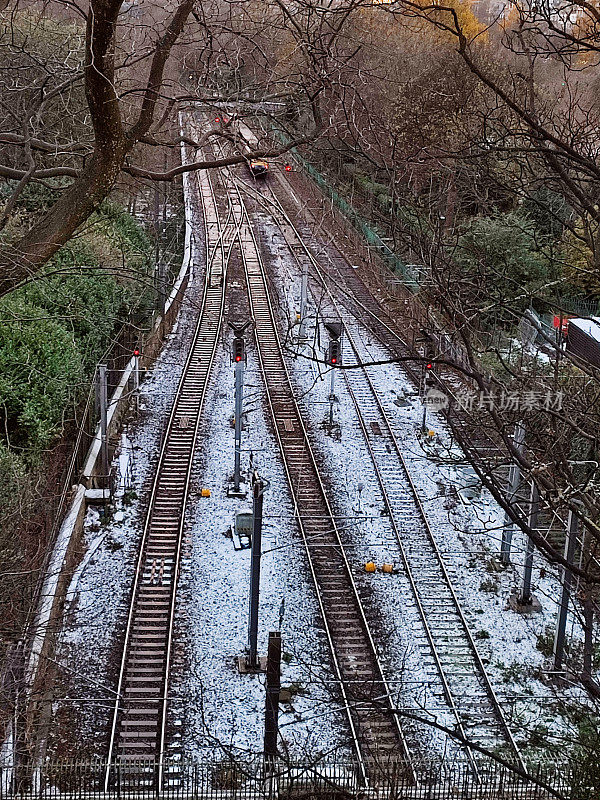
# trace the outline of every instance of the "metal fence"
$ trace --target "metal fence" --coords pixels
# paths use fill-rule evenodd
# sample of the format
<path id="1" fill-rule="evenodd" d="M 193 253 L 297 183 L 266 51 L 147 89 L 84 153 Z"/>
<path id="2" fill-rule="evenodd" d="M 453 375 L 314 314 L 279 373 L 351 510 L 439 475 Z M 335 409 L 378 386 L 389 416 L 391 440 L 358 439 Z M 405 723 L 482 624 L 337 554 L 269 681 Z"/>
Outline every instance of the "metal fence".
<path id="1" fill-rule="evenodd" d="M 582 792 L 576 787 L 581 784 L 570 771 L 538 768 L 529 780 L 496 763 L 490 763 L 475 777 L 465 764 L 439 764 L 417 769 L 417 781 L 410 780 L 406 763 L 395 760 L 366 763 L 367 783 L 360 779 L 361 771 L 357 763 L 350 761 L 267 761 L 259 758 L 251 760 L 225 760 L 210 762 L 195 762 L 173 759 L 162 764 L 146 760 L 119 762 L 109 765 L 103 760 L 49 763 L 41 767 L 0 767 L 0 798 L 22 798 L 87 800 L 131 797 L 198 798 L 204 800 L 259 800 L 263 798 L 293 799 L 326 798 L 332 799 L 377 797 L 387 800 L 447 800 L 458 798 L 465 800 L 543 800 L 553 797 L 573 799 L 599 797 L 594 788 L 586 787 Z M 158 786 L 159 775 L 163 775 L 162 786 Z"/>
<path id="2" fill-rule="evenodd" d="M 370 248 L 386 261 L 394 275 L 401 277 L 403 286 L 410 291 L 416 294 L 419 290 L 419 276 L 413 267 L 404 263 L 382 238 L 379 234 L 356 210 L 350 203 L 336 191 L 312 163 L 303 158 L 293 147 L 290 152 L 302 169 L 308 174 L 351 224 L 364 238 Z M 289 137 L 279 130 L 272 127 L 272 132 L 285 144 L 289 143 Z"/>

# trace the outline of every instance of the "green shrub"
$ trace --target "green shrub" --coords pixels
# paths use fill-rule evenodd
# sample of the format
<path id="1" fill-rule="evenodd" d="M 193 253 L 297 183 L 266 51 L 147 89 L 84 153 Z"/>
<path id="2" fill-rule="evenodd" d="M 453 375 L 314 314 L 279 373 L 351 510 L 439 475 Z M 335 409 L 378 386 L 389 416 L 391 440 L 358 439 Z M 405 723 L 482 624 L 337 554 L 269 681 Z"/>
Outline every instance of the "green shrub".
<path id="1" fill-rule="evenodd" d="M 26 466 L 21 455 L 11 451 L 0 440 L 0 530 L 4 521 L 9 518 L 18 508 L 26 480 Z M 8 545 L 0 536 L 0 556 L 5 564 L 6 560 L 1 554 Z"/>
<path id="2" fill-rule="evenodd" d="M 556 269 L 541 245 L 534 223 L 515 212 L 488 217 L 476 218 L 464 226 L 454 257 L 463 276 L 470 279 L 478 286 L 482 297 L 518 303 L 519 307 L 527 307 L 528 302 L 526 297 L 528 291 L 536 291 L 548 280 L 555 277 Z"/>
<path id="3" fill-rule="evenodd" d="M 35 453 L 47 446 L 60 428 L 65 407 L 80 385 L 83 375 L 82 361 L 72 334 L 58 321 L 49 317 L 44 310 L 14 298 L 9 298 L 0 305 L 0 416 L 1 428 L 9 446 L 32 449 Z"/>
<path id="4" fill-rule="evenodd" d="M 110 273 L 93 266 L 87 268 L 75 267 L 64 275 L 56 272 L 53 264 L 48 271 L 48 275 L 37 280 L 21 290 L 22 296 L 28 304 L 44 310 L 70 332 L 80 354 L 86 373 L 90 373 L 106 347 L 116 327 L 127 313 L 131 300 L 128 289 L 118 283 Z"/>

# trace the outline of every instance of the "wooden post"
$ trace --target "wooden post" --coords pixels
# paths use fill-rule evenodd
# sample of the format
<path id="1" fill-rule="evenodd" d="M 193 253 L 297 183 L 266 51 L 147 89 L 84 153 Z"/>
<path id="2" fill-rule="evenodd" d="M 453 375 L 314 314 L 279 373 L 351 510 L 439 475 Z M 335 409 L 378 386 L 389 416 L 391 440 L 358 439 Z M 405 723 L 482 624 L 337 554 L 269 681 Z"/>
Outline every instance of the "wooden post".
<path id="1" fill-rule="evenodd" d="M 280 687 L 281 641 L 281 632 L 270 632 L 268 639 L 267 670 L 266 677 L 265 725 L 264 740 L 264 757 L 274 759 L 277 754 L 278 724 L 279 699 Z"/>

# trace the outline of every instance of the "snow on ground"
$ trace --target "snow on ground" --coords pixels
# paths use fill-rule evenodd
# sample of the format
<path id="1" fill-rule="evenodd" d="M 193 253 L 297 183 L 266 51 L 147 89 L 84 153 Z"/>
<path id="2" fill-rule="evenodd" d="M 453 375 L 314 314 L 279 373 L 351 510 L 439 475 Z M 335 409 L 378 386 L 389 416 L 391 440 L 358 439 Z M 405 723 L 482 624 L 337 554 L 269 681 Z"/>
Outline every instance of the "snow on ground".
<path id="1" fill-rule="evenodd" d="M 485 491 L 470 503 L 448 489 L 466 484 L 460 470 L 439 464 L 434 451 L 449 455 L 450 437 L 442 416 L 428 410 L 428 426 L 435 431 L 434 444 L 424 445 L 419 434 L 424 410 L 412 384 L 397 364 L 387 364 L 368 368 L 403 451 L 411 474 L 424 503 L 425 511 L 452 578 L 455 589 L 492 680 L 495 689 L 513 723 L 518 739 L 527 738 L 519 726 L 537 723 L 559 731 L 563 726 L 554 709 L 558 690 L 537 678 L 547 664 L 536 643 L 555 622 L 559 589 L 558 572 L 535 553 L 533 591 L 543 607 L 540 614 L 520 615 L 506 608 L 507 598 L 521 579 L 525 547 L 524 537 L 516 534 L 513 541 L 513 568 L 499 571 L 497 556 L 504 514 Z M 337 510 L 343 517 L 343 528 L 361 586 L 370 588 L 373 606 L 379 609 L 381 628 L 374 633 L 394 681 L 403 682 L 402 700 L 428 709 L 427 686 L 407 624 L 405 599 L 408 590 L 400 575 L 364 575 L 365 560 L 400 562 L 399 554 L 382 515 L 383 503 L 360 429 L 341 375 L 336 375 L 335 390 L 336 397 L 335 414 L 339 440 L 327 434 L 323 425 L 328 414 L 329 374 L 323 374 L 324 367 L 309 359 L 314 353 L 309 349 L 289 363 L 295 381 L 303 394 L 302 405 L 324 464 Z M 298 305 L 300 279 L 285 244 L 268 218 L 258 215 L 265 232 L 282 289 L 281 303 L 283 319 L 291 317 Z M 383 361 L 391 356 L 375 343 L 367 330 L 353 321 L 353 337 L 358 330 L 358 343 L 364 361 Z M 569 633 L 581 636 L 575 625 Z"/>
<path id="2" fill-rule="evenodd" d="M 232 749 L 257 752 L 262 749 L 265 695 L 264 676 L 239 676 L 235 662 L 246 646 L 247 631 L 250 550 L 235 551 L 232 540 L 225 535 L 237 510 L 251 508 L 251 502 L 226 498 L 225 487 L 233 466 L 233 371 L 227 354 L 220 348 L 206 402 L 187 513 L 188 524 L 179 589 L 170 721 L 175 745 L 182 745 L 186 757 L 214 755 Z M 105 755 L 106 736 L 131 583 L 150 484 L 156 464 L 161 437 L 186 355 L 181 341 L 189 341 L 194 314 L 187 311 L 149 377 L 142 383 L 140 419 L 126 427 L 114 465 L 122 475 L 114 513 L 101 517 L 101 508 L 89 507 L 84 525 L 85 552 L 69 586 L 64 628 L 57 657 L 70 684 L 71 706 L 65 698 L 56 708 L 56 719 L 76 729 L 89 743 L 90 753 Z M 250 448 L 259 473 L 271 482 L 265 496 L 259 639 L 259 652 L 265 655 L 268 630 L 281 630 L 283 645 L 282 686 L 289 691 L 290 701 L 283 703 L 280 718 L 282 736 L 293 755 L 338 752 L 347 734 L 344 716 L 327 708 L 336 687 L 331 682 L 330 660 L 304 550 L 292 516 L 293 510 L 275 439 L 266 424 L 264 392 L 254 354 L 250 353 L 246 377 L 245 404 L 247 427 L 243 437 L 243 465 L 247 467 Z M 62 755 L 60 728 L 56 728 L 56 754 Z M 211 488 L 211 498 L 200 497 L 201 487 Z M 73 743 L 80 756 L 81 743 Z"/>
<path id="3" fill-rule="evenodd" d="M 190 299 L 182 309 L 178 324 L 169 337 L 165 348 L 141 386 L 140 411 L 137 419 L 132 417 L 125 428 L 113 467 L 119 470 L 120 478 L 114 509 L 89 506 L 84 525 L 83 557 L 68 588 L 63 627 L 56 658 L 68 686 L 68 697 L 58 702 L 53 742 L 57 755 L 62 755 L 65 747 L 74 746 L 76 754 L 81 755 L 82 741 L 90 753 L 106 755 L 106 733 L 110 719 L 110 706 L 118 661 L 117 647 L 125 625 L 129 594 L 144 518 L 145 506 L 158 456 L 161 436 L 187 354 L 185 344 L 194 325 L 198 310 L 194 301 L 196 294 L 193 288 L 189 292 Z M 79 739 L 72 741 L 74 732 Z"/>
<path id="4" fill-rule="evenodd" d="M 237 510 L 250 507 L 250 502 L 226 498 L 225 487 L 233 467 L 233 371 L 225 350 L 219 351 L 204 413 L 187 516 L 188 524 L 180 582 L 173 677 L 170 688 L 170 722 L 175 751 L 188 757 L 261 750 L 264 719 L 264 676 L 239 675 L 235 664 L 247 641 L 250 550 L 237 551 L 226 534 Z M 73 746 L 80 755 L 83 740 L 90 752 L 104 754 L 118 659 L 119 636 L 123 634 L 128 596 L 150 483 L 167 414 L 181 371 L 195 310 L 189 305 L 150 376 L 143 382 L 140 417 L 128 425 L 117 460 L 123 479 L 114 513 L 101 518 L 99 508 L 89 508 L 84 532 L 86 552 L 71 583 L 57 660 L 70 680 L 69 698 L 58 702 L 56 719 L 66 721 L 82 737 Z M 425 500 L 426 513 L 454 579 L 454 584 L 498 693 L 519 719 L 539 719 L 554 727 L 557 721 L 537 708 L 555 695 L 535 675 L 543 666 L 543 656 L 535 647 L 537 639 L 554 620 L 558 585 L 556 573 L 536 555 L 534 590 L 544 610 L 527 618 L 504 609 L 522 567 L 524 541 L 515 535 L 514 570 L 495 571 L 502 512 L 486 496 L 467 505 L 450 501 L 447 485 L 461 482 L 456 470 L 439 465 L 423 447 L 417 434 L 423 410 L 403 371 L 394 363 L 369 369 L 406 457 L 411 474 Z M 290 701 L 282 704 L 281 732 L 293 755 L 330 752 L 344 746 L 346 731 L 344 716 L 330 710 L 331 667 L 304 551 L 292 517 L 292 505 L 276 442 L 265 420 L 265 397 L 254 353 L 249 353 L 244 402 L 248 421 L 243 440 L 245 469 L 252 449 L 254 465 L 271 484 L 265 493 L 259 651 L 265 653 L 268 630 L 282 630 L 284 658 L 282 680 Z M 437 713 L 425 670 L 411 635 L 410 591 L 403 573 L 366 575 L 365 561 L 399 563 L 399 555 L 383 511 L 383 502 L 366 447 L 341 376 L 335 378 L 337 436 L 326 435 L 322 425 L 328 413 L 329 375 L 308 358 L 290 359 L 292 376 L 302 395 L 300 401 L 324 468 L 357 583 L 367 600 L 380 654 L 400 704 Z M 284 310 L 298 307 L 299 279 L 275 228 L 262 219 L 276 263 Z M 358 343 L 366 359 L 381 360 L 388 356 L 359 325 Z M 452 747 L 439 733 L 416 731 L 425 753 Z M 433 448 L 450 441 L 441 417 L 429 412 L 429 425 L 436 433 Z M 57 727 L 53 749 L 61 756 L 61 733 Z M 211 498 L 200 497 L 202 487 L 211 488 Z M 441 711 L 439 721 L 449 721 Z"/>
<path id="5" fill-rule="evenodd" d="M 534 680 L 535 672 L 544 668 L 544 657 L 536 646 L 538 638 L 555 619 L 559 589 L 557 575 L 544 580 L 543 593 L 535 591 L 542 605 L 542 613 L 521 615 L 507 609 L 507 598 L 519 582 L 524 560 L 524 543 L 515 536 L 512 569 L 500 571 L 498 557 L 503 514 L 491 498 L 485 496 L 469 505 L 458 504 L 450 509 L 448 486 L 460 487 L 461 481 L 455 470 L 440 466 L 431 455 L 432 446 L 423 448 L 419 434 L 423 412 L 419 397 L 413 396 L 406 405 L 397 406 L 397 397 L 413 392 L 410 383 L 395 365 L 369 368 L 369 373 L 378 392 L 397 439 L 401 443 L 409 471 L 422 500 L 429 523 L 451 575 L 457 595 L 497 692 L 503 701 L 509 717 L 514 717 L 517 723 L 524 718 L 537 719 L 540 704 L 552 704 L 556 695 L 544 683 Z M 427 411 L 428 427 L 436 432 L 436 451 L 450 457 L 450 437 L 441 415 Z M 387 352 L 375 345 L 363 331 L 361 354 L 364 360 L 383 360 Z M 541 556 L 537 558 L 535 577 L 539 577 Z M 535 590 L 539 582 L 534 578 Z"/>
<path id="6" fill-rule="evenodd" d="M 194 484 L 188 510 L 189 531 L 178 596 L 179 638 L 181 645 L 180 669 L 176 669 L 170 694 L 176 698 L 171 707 L 172 728 L 181 730 L 182 752 L 191 756 L 223 755 L 231 751 L 260 752 L 264 728 L 265 681 L 263 675 L 239 675 L 236 658 L 244 652 L 247 643 L 250 549 L 234 550 L 233 540 L 226 535 L 237 511 L 251 508 L 251 496 L 244 500 L 226 497 L 226 486 L 233 472 L 234 450 L 233 443 L 234 371 L 227 354 L 222 353 L 206 406 L 219 412 L 205 415 L 200 438 L 201 443 L 194 466 Z M 242 467 L 246 472 L 251 449 L 255 469 L 270 482 L 264 496 L 259 623 L 259 653 L 266 654 L 268 631 L 282 631 L 282 686 L 292 692 L 291 702 L 283 703 L 280 717 L 281 733 L 292 755 L 327 753 L 339 748 L 346 731 L 343 717 L 328 710 L 332 687 L 330 661 L 303 546 L 293 518 L 293 508 L 276 441 L 265 423 L 265 397 L 255 356 L 251 351 L 245 373 L 246 428 L 242 440 Z M 211 488 L 211 498 L 199 498 L 201 487 Z"/>

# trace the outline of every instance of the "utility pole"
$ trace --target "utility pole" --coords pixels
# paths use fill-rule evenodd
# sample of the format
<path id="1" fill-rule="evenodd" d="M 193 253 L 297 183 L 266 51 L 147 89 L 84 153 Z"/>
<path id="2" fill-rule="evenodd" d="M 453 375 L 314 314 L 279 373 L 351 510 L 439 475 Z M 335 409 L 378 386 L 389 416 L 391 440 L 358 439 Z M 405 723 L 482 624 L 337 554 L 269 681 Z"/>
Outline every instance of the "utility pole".
<path id="1" fill-rule="evenodd" d="M 432 373 L 433 367 L 433 360 L 429 360 L 424 364 L 423 375 L 423 386 L 422 397 L 423 411 L 422 424 L 421 428 L 423 433 L 426 433 L 428 429 L 427 422 L 427 393 L 429 386 L 429 377 Z"/>
<path id="2" fill-rule="evenodd" d="M 105 485 L 103 488 L 110 488 L 109 483 L 109 458 L 108 435 L 107 404 L 108 406 L 107 389 L 107 366 L 101 363 L 98 368 L 98 388 L 100 419 L 101 447 L 101 465 L 102 475 Z"/>
<path id="3" fill-rule="evenodd" d="M 258 627 L 259 605 L 260 569 L 262 537 L 263 502 L 264 494 L 270 483 L 265 481 L 255 472 L 253 478 L 253 517 L 251 551 L 249 611 L 248 636 L 248 651 L 246 657 L 242 656 L 239 661 L 240 672 L 251 673 L 264 672 L 264 668 L 258 656 Z"/>
<path id="4" fill-rule="evenodd" d="M 329 405 L 329 424 L 330 432 L 333 428 L 333 411 L 335 399 L 335 372 L 333 368 L 330 372 L 330 382 Z"/>
<path id="5" fill-rule="evenodd" d="M 506 511 L 503 525 L 501 547 L 501 561 L 506 567 L 510 562 L 510 558 L 512 538 L 514 530 L 514 524 Z M 512 505 L 515 501 L 520 481 L 520 466 L 518 462 L 512 462 L 509 469 L 508 500 Z M 524 450 L 525 428 L 523 422 L 518 422 L 515 426 L 513 441 L 519 455 L 522 455 Z"/>
<path id="6" fill-rule="evenodd" d="M 553 667 L 556 672 L 561 672 L 564 655 L 564 650 L 566 630 L 566 624 L 573 580 L 573 575 L 569 567 L 563 567 L 562 589 L 553 649 L 553 656 L 554 660 Z M 564 558 L 570 566 L 573 562 L 579 525 L 578 516 L 570 509 L 569 515 L 566 542 L 565 540 Z"/>
<path id="7" fill-rule="evenodd" d="M 523 580 L 520 594 L 517 601 L 520 606 L 532 606 L 533 598 L 531 591 L 531 585 L 533 561 L 534 549 L 534 543 L 529 535 L 527 540 Z M 538 524 L 539 502 L 539 494 L 535 482 L 532 482 L 531 487 L 528 525 L 531 530 L 537 530 Z"/>
<path id="8" fill-rule="evenodd" d="M 268 642 L 266 682 L 265 721 L 264 744 L 264 759 L 274 759 L 277 755 L 279 697 L 281 682 L 280 672 L 281 662 L 281 632 L 270 632 Z"/>
<path id="9" fill-rule="evenodd" d="M 244 370 L 244 340 L 240 338 L 235 340 L 234 345 L 235 373 L 235 443 L 233 492 L 237 495 L 240 491 L 241 449 L 242 418 L 243 410 L 243 392 Z"/>

